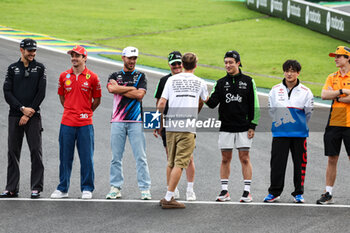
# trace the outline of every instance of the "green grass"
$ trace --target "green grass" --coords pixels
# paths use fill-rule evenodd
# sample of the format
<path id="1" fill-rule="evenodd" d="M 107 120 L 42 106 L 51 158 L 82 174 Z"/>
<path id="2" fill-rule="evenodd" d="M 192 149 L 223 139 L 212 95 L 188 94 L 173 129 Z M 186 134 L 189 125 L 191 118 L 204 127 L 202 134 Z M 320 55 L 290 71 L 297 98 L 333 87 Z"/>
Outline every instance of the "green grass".
<path id="1" fill-rule="evenodd" d="M 56 1 L 32 0 L 0 0 L 0 7 L 2 11 L 0 18 L 0 24 L 22 30 L 46 34 L 60 38 L 75 41 L 87 41 L 117 48 L 121 48 L 131 45 L 139 48 L 141 53 L 139 60 L 141 64 L 159 68 L 168 69 L 165 58 L 170 51 L 175 50 L 195 52 L 199 57 L 199 63 L 211 66 L 214 68 L 199 67 L 195 74 L 204 78 L 217 79 L 224 75 L 225 71 L 213 67 L 223 67 L 223 55 L 228 50 L 234 49 L 240 52 L 244 71 L 266 75 L 283 77 L 281 66 L 286 59 L 297 59 L 303 66 L 300 79 L 316 84 L 305 84 L 313 90 L 314 95 L 319 96 L 324 82 L 328 74 L 336 70 L 333 59 L 328 57 L 328 53 L 334 51 L 338 45 L 350 45 L 346 43 L 276 18 L 266 18 L 261 14 L 247 9 L 243 2 L 203 0 L 194 0 L 190 1 L 182 0 L 173 1 L 157 0 L 144 1 L 140 0 L 70 1 L 66 0 Z M 252 75 L 259 87 L 269 88 L 281 80 L 256 75 Z M 112 56 L 115 60 L 121 58 Z M 150 54 L 158 57 L 144 55 Z"/>
<path id="2" fill-rule="evenodd" d="M 195 26 L 199 26 L 213 24 L 259 16 L 259 13 L 246 11 L 242 12 L 234 6 L 238 3 L 201 0 L 193 0 L 189 1 L 183 0 L 174 1 L 156 0 L 150 0 L 146 1 L 140 0 L 104 0 L 100 1 L 84 0 L 77 0 L 73 1 L 67 0 L 54 1 L 40 0 L 0 0 L 0 7 L 1 11 L 0 20 L 0 24 L 25 30 L 35 32 L 40 32 L 61 38 L 72 40 L 95 40 L 99 38 L 105 38 L 168 30 L 176 30 Z"/>

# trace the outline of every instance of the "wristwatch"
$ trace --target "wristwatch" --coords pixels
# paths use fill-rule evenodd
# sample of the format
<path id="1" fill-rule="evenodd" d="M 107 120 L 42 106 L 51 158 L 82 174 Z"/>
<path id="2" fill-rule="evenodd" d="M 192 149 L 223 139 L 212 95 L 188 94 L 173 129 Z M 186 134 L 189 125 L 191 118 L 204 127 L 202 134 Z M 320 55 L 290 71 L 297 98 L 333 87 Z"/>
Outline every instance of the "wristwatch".
<path id="1" fill-rule="evenodd" d="M 343 90 L 341 89 L 339 89 L 339 93 L 340 95 L 343 94 Z"/>

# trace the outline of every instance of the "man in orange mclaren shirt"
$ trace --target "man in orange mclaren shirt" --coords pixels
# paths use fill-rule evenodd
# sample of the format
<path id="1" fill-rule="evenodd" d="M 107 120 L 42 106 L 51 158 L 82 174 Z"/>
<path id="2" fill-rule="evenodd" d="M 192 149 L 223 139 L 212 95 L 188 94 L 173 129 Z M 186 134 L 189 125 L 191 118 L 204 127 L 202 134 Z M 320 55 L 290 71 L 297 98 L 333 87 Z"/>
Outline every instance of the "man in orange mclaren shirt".
<path id="1" fill-rule="evenodd" d="M 344 143 L 347 154 L 350 160 L 350 48 L 343 46 L 339 46 L 334 53 L 329 54 L 330 57 L 335 57 L 335 62 L 339 70 L 329 75 L 323 88 L 321 98 L 327 100 L 333 100 L 328 122 L 325 130 L 324 141 L 325 155 L 328 156 L 328 162 L 326 174 L 326 190 L 319 200 L 317 200 L 317 204 L 329 204 L 333 203 L 332 194 L 333 188 L 336 178 L 337 164 L 340 152 L 342 140 Z"/>
<path id="2" fill-rule="evenodd" d="M 59 136 L 59 145 L 60 157 L 59 178 L 60 182 L 56 190 L 52 193 L 51 198 L 64 198 L 68 197 L 68 192 L 73 161 L 75 144 L 77 145 L 81 166 L 81 185 L 82 199 L 88 199 L 92 198 L 92 193 L 94 189 L 94 172 L 93 163 L 94 141 L 94 132 L 92 122 L 93 111 L 100 105 L 101 91 L 100 81 L 97 75 L 88 69 L 85 64 L 87 59 L 87 52 L 85 48 L 81 46 L 76 46 L 67 52 L 71 57 L 72 68 L 62 73 L 59 78 L 58 93 L 61 103 L 64 108 L 64 112 L 62 118 Z"/>

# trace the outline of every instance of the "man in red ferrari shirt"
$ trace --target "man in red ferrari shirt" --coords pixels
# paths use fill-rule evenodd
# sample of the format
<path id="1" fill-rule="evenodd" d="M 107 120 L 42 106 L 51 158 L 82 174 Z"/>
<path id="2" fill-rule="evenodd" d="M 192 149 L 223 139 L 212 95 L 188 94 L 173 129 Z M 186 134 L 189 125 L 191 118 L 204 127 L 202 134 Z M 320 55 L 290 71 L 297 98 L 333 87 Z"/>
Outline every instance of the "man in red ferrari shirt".
<path id="1" fill-rule="evenodd" d="M 56 190 L 52 193 L 51 198 L 64 198 L 68 197 L 68 192 L 73 161 L 75 144 L 77 145 L 81 166 L 81 185 L 82 199 L 91 199 L 94 188 L 94 172 L 93 163 L 94 141 L 94 134 L 92 118 L 94 110 L 100 105 L 101 91 L 100 81 L 97 75 L 88 69 L 85 64 L 87 59 L 87 52 L 85 48 L 81 46 L 75 46 L 73 49 L 66 52 L 71 55 L 72 68 L 62 73 L 59 78 L 58 93 L 61 103 L 64 108 L 64 112 L 62 118 L 59 136 L 60 159 L 59 176 L 60 182 Z"/>

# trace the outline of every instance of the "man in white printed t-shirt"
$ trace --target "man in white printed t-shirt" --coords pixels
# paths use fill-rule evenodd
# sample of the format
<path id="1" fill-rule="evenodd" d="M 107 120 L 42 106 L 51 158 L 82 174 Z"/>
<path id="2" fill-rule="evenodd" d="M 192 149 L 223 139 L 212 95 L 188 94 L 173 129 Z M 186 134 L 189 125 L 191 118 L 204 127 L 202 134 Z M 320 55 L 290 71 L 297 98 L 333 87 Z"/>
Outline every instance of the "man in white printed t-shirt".
<path id="1" fill-rule="evenodd" d="M 185 204 L 177 202 L 174 198 L 174 191 L 181 177 L 183 169 L 188 167 L 195 145 L 195 134 L 196 130 L 194 122 L 197 118 L 198 113 L 203 105 L 203 101 L 207 101 L 208 97 L 208 92 L 206 83 L 201 79 L 194 75 L 194 71 L 197 66 L 197 56 L 193 53 L 187 53 L 182 56 L 182 61 L 184 69 L 183 73 L 177 74 L 169 78 L 164 88 L 161 99 L 158 104 L 157 109 L 162 113 L 167 102 L 169 107 L 164 127 L 166 127 L 166 135 L 168 150 L 168 161 L 167 178 L 169 179 L 168 184 L 168 190 L 164 198 L 159 202 L 163 209 L 177 208 L 185 208 Z"/>

